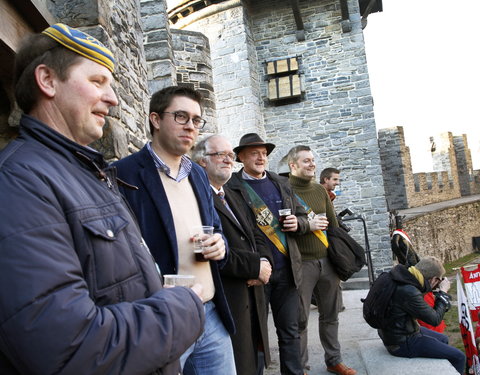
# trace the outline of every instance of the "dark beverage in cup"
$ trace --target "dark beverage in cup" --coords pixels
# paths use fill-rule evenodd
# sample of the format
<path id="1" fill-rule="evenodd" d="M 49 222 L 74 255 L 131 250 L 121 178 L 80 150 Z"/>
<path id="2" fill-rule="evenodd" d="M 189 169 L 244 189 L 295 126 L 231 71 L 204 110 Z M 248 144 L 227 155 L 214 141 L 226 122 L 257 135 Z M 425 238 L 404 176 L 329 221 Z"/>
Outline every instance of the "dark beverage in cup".
<path id="1" fill-rule="evenodd" d="M 279 215 L 279 222 L 282 227 L 283 227 L 283 223 L 286 217 L 290 215 L 291 215 L 291 209 L 281 209 L 278 211 Z"/>
<path id="2" fill-rule="evenodd" d="M 194 250 L 194 253 L 195 261 L 200 262 L 205 262 L 209 260 L 205 259 L 202 251 L 204 251 L 201 249 L 199 250 Z"/>
<path id="3" fill-rule="evenodd" d="M 207 239 L 213 235 L 214 227 L 212 226 L 200 226 L 194 228 L 193 243 L 193 249 L 195 261 L 200 262 L 206 262 L 209 260 L 204 257 L 203 252 L 204 246 L 203 241 Z"/>

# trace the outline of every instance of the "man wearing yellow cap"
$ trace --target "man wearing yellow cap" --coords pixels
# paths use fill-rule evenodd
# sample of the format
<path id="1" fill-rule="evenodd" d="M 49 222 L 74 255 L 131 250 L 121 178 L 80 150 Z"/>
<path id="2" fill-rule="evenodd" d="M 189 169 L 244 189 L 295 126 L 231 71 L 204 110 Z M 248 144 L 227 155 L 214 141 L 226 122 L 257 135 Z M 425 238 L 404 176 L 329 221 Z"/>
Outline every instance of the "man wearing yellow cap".
<path id="1" fill-rule="evenodd" d="M 100 138 L 110 107 L 119 104 L 112 88 L 114 61 L 112 53 L 98 41 L 80 31 L 61 24 L 56 24 L 28 39 L 18 53 L 16 60 L 15 93 L 18 105 L 24 112 L 20 122 L 20 135 L 0 153 L 0 215 L 3 219 L 0 231 L 0 374 L 179 374 L 179 356 L 201 335 L 204 321 L 201 287 L 162 289 L 160 276 L 134 219 L 119 193 L 114 170 L 106 164 L 102 155 L 87 145 Z"/>

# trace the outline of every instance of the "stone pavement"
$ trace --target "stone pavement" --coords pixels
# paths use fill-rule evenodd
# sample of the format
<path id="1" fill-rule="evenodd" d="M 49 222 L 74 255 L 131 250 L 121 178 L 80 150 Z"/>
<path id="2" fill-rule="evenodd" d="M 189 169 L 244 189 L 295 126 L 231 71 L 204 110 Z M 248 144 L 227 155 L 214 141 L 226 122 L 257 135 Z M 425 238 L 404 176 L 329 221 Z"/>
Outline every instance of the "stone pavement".
<path id="1" fill-rule="evenodd" d="M 346 310 L 340 313 L 339 318 L 340 322 L 339 335 L 342 351 L 343 360 L 349 366 L 356 369 L 358 375 L 459 375 L 447 360 L 417 358 L 413 359 L 399 358 L 392 356 L 387 352 L 377 334 L 376 330 L 370 327 L 363 319 L 361 298 L 366 296 L 369 290 L 343 290 L 343 299 Z M 309 363 L 311 368 L 308 375 L 328 375 L 323 358 L 323 350 L 319 341 L 318 332 L 318 312 L 312 305 L 309 324 Z M 271 366 L 265 370 L 264 375 L 280 375 L 277 340 L 274 325 L 270 314 L 269 319 L 269 333 L 272 362 Z"/>

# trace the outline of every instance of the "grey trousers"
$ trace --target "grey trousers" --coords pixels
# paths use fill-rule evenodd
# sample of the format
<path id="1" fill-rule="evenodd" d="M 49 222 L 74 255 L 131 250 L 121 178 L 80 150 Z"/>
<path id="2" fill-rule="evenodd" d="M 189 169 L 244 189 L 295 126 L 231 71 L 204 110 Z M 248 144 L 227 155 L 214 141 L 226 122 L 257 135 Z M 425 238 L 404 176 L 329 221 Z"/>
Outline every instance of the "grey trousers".
<path id="1" fill-rule="evenodd" d="M 340 284 L 340 280 L 334 270 L 327 257 L 315 260 L 303 261 L 302 266 L 303 279 L 300 288 L 301 307 L 299 323 L 301 350 L 301 357 L 302 365 L 305 369 L 308 363 L 308 320 L 312 296 L 313 295 L 316 300 L 318 308 L 319 337 L 325 352 L 325 362 L 327 366 L 335 366 L 342 361 L 340 350 L 340 344 L 338 340 L 338 314 L 340 310 L 342 302 Z"/>

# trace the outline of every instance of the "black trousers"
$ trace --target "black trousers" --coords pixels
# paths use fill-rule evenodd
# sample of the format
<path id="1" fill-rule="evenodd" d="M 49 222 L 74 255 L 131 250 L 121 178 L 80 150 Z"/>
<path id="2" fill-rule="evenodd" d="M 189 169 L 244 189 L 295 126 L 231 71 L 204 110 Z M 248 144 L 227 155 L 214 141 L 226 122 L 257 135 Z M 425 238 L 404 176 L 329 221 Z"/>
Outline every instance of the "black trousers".
<path id="1" fill-rule="evenodd" d="M 282 375 L 303 375 L 303 369 L 301 364 L 300 349 L 300 338 L 298 325 L 300 300 L 298 291 L 295 287 L 293 278 L 290 267 L 284 267 L 273 272 L 269 282 L 265 287 L 266 303 L 270 305 L 278 340 L 280 359 L 280 369 Z"/>

